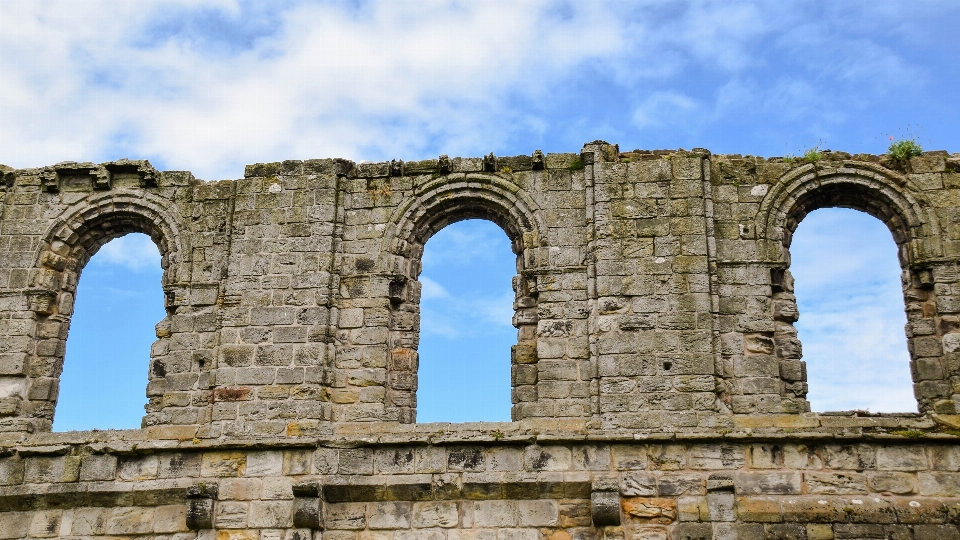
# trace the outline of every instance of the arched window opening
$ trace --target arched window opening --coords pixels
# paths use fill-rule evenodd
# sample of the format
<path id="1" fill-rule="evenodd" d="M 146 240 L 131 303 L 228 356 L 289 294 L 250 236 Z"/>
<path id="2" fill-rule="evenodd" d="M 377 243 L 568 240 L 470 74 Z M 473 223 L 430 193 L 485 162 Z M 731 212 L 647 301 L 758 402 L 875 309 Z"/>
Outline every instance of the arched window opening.
<path id="1" fill-rule="evenodd" d="M 139 428 L 144 413 L 145 393 L 151 345 L 155 339 L 155 326 L 165 315 L 160 281 L 163 273 L 160 263 L 160 253 L 151 238 L 144 234 L 134 233 L 113 240 L 102 246 L 84 267 L 77 287 L 76 300 L 71 320 L 53 427 L 55 431 Z"/>
<path id="2" fill-rule="evenodd" d="M 509 421 L 511 413 L 511 347 L 517 343 L 517 331 L 512 325 L 514 293 L 510 285 L 517 270 L 516 256 L 511 250 L 511 243 L 502 229 L 490 221 L 473 219 L 448 225 L 429 239 L 424 248 L 421 273 L 420 328 L 417 404 L 417 422 Z"/>
<path id="3" fill-rule="evenodd" d="M 813 411 L 867 410 L 871 412 L 904 412 L 917 410 L 910 371 L 910 359 L 904 329 L 906 321 L 903 299 L 902 271 L 898 257 L 898 248 L 890 231 L 883 222 L 865 213 L 845 208 L 825 208 L 812 212 L 802 219 L 793 236 L 790 248 L 791 266 L 800 318 L 795 324 L 803 349 L 803 359 L 807 362 L 808 396 Z"/>

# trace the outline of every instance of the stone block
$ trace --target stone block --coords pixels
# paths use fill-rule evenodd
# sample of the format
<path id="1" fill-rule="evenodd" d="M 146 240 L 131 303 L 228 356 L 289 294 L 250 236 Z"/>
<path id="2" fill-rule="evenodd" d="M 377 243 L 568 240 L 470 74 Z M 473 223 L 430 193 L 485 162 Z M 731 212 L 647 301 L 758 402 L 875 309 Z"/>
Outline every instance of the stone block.
<path id="1" fill-rule="evenodd" d="M 534 500 L 530 501 L 518 501 L 518 524 L 522 527 L 556 527 L 559 517 L 557 503 L 551 500 Z"/>
<path id="2" fill-rule="evenodd" d="M 838 445 L 828 444 L 823 447 L 822 454 L 825 467 L 832 469 L 843 469 L 861 471 L 869 469 L 876 469 L 876 454 L 874 449 L 866 445 Z M 896 456 L 891 455 L 891 460 Z"/>
<path id="3" fill-rule="evenodd" d="M 413 504 L 412 513 L 412 527 L 417 528 L 423 528 L 438 527 L 447 528 L 456 527 L 459 522 L 459 511 L 457 503 L 452 501 L 431 501 L 427 502 L 418 502 Z"/>
<path id="4" fill-rule="evenodd" d="M 513 527 L 517 525 L 519 518 L 519 501 L 507 501 L 491 500 L 489 501 L 476 501 L 474 504 L 474 520 L 475 526 L 482 527 Z"/>
<path id="5" fill-rule="evenodd" d="M 547 446 L 543 447 L 529 447 L 525 449 L 524 456 L 525 469 L 532 471 L 566 471 L 571 469 L 572 461 L 572 454 L 569 448 L 561 446 Z"/>
<path id="6" fill-rule="evenodd" d="M 81 462 L 79 474 L 79 480 L 84 481 L 107 480 L 115 480 L 117 473 L 117 456 L 106 454 L 104 455 L 92 455 L 81 458 Z"/>
<path id="7" fill-rule="evenodd" d="M 918 452 L 913 448 L 906 446 L 879 447 L 876 452 L 876 466 L 878 470 L 918 471 L 927 469 L 926 453 L 922 452 Z"/>
<path id="8" fill-rule="evenodd" d="M 369 503 L 367 511 L 367 526 L 371 529 L 405 529 L 410 528 L 411 522 L 412 504 L 408 502 L 379 502 L 375 503 Z"/>
<path id="9" fill-rule="evenodd" d="M 222 500 L 250 500 L 259 499 L 261 495 L 261 482 L 259 479 L 247 478 L 225 478 L 219 482 L 219 498 Z"/>
<path id="10" fill-rule="evenodd" d="M 344 449 L 339 451 L 339 463 L 338 472 L 341 474 L 349 474 L 368 475 L 373 474 L 373 450 L 369 448 L 355 448 L 353 449 Z M 317 456 L 315 453 L 315 465 Z"/>
<path id="11" fill-rule="evenodd" d="M 867 475 L 869 488 L 873 491 L 881 493 L 889 493 L 897 495 L 904 495 L 914 493 L 918 490 L 918 484 L 916 476 L 908 473 L 892 472 L 872 472 Z"/>
<path id="12" fill-rule="evenodd" d="M 128 508 L 116 508 L 110 513 L 107 524 L 106 529 L 107 534 L 116 535 L 125 535 L 144 534 L 152 532 L 153 521 L 155 509 L 147 507 L 130 507 Z"/>
<path id="13" fill-rule="evenodd" d="M 374 456 L 374 469 L 377 474 L 409 474 L 414 472 L 414 449 L 409 447 L 404 448 L 391 448 L 375 451 Z"/>
<path id="14" fill-rule="evenodd" d="M 736 516 L 739 521 L 746 522 L 772 523 L 781 522 L 783 518 L 780 507 L 780 499 L 777 497 L 763 497 L 751 496 L 749 497 L 737 497 L 735 503 Z"/>
<path id="15" fill-rule="evenodd" d="M 61 457 L 32 457 L 25 460 L 24 483 L 50 483 L 73 482 L 78 481 L 81 462 L 80 456 L 63 456 Z"/>
<path id="16" fill-rule="evenodd" d="M 200 475 L 201 454 L 197 453 L 169 453 L 158 456 L 158 478 L 171 478 L 196 477 Z"/>
<path id="17" fill-rule="evenodd" d="M 274 476 L 283 474 L 283 454 L 278 451 L 260 451 L 247 453 L 246 465 L 244 475 L 251 477 Z"/>
<path id="18" fill-rule="evenodd" d="M 918 524 L 913 527 L 914 536 L 914 540 L 960 540 L 960 529 L 954 524 Z"/>
<path id="19" fill-rule="evenodd" d="M 630 471 L 621 473 L 619 487 L 620 493 L 625 497 L 656 497 L 659 492 L 657 478 L 654 473 L 646 471 Z"/>
<path id="20" fill-rule="evenodd" d="M 442 447 L 429 446 L 415 449 L 415 472 L 420 473 L 441 473 L 446 472 L 448 459 L 446 449 Z"/>
<path id="21" fill-rule="evenodd" d="M 35 513 L 29 527 L 29 536 L 37 538 L 49 538 L 57 536 L 61 526 L 62 510 L 47 510 L 43 511 L 39 511 Z"/>
<path id="22" fill-rule="evenodd" d="M 156 533 L 184 533 L 189 530 L 186 524 L 186 506 L 181 504 L 175 505 L 167 505 L 156 507 L 154 516 L 153 531 Z"/>
<path id="23" fill-rule="evenodd" d="M 215 509 L 216 513 L 214 522 L 217 528 L 239 529 L 247 527 L 247 522 L 249 503 L 243 502 L 221 501 L 216 504 Z"/>
<path id="24" fill-rule="evenodd" d="M 78 508 L 73 512 L 69 526 L 69 531 L 61 531 L 77 536 L 83 536 L 102 535 L 106 533 L 106 526 L 111 509 L 109 508 Z M 0 513 L 0 537 L 5 529 L 3 526 L 3 519 L 4 513 Z"/>
<path id="25" fill-rule="evenodd" d="M 661 496 L 696 495 L 704 495 L 706 492 L 704 475 L 693 473 L 664 473 L 659 477 L 658 484 L 658 491 Z"/>
<path id="26" fill-rule="evenodd" d="M 823 494 L 860 494 L 867 493 L 867 484 L 865 475 L 861 473 L 821 473 L 809 472 L 804 474 L 806 489 L 806 493 Z"/>
<path id="27" fill-rule="evenodd" d="M 960 492 L 960 473 L 950 472 L 918 472 L 917 476 L 920 486 L 920 494 L 927 496 L 954 497 Z"/>
<path id="28" fill-rule="evenodd" d="M 202 457 L 201 464 L 201 475 L 207 477 L 234 477 L 243 476 L 246 469 L 247 455 L 242 452 L 205 452 Z"/>
<path id="29" fill-rule="evenodd" d="M 802 489 L 801 474 L 796 472 L 767 472 L 761 473 L 739 472 L 734 475 L 737 495 L 754 495 L 758 494 L 781 495 L 800 494 Z"/>
<path id="30" fill-rule="evenodd" d="M 292 518 L 293 504 L 292 500 L 285 500 L 281 501 L 254 501 L 250 502 L 248 519 L 248 526 L 254 528 L 274 528 L 293 527 L 293 522 Z"/>
<path id="31" fill-rule="evenodd" d="M 5 540 L 10 539 L 23 537 L 24 531 L 30 530 L 33 517 L 32 512 L 0 512 L 0 538 Z"/>

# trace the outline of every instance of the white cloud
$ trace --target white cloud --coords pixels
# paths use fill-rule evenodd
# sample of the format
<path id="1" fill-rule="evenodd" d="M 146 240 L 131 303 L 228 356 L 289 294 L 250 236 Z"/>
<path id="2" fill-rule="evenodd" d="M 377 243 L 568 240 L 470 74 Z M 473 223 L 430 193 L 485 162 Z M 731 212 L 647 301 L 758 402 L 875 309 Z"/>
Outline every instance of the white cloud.
<path id="1" fill-rule="evenodd" d="M 464 328 L 460 321 L 453 320 L 448 312 L 442 308 L 447 306 L 439 306 L 441 310 L 436 310 L 421 303 L 420 318 L 420 331 L 421 339 L 429 338 L 431 336 L 436 336 L 448 339 L 456 339 L 462 336 Z"/>
<path id="2" fill-rule="evenodd" d="M 676 121 L 680 118 L 689 118 L 691 113 L 696 109 L 696 101 L 687 96 L 679 93 L 669 92 L 656 92 L 647 98 L 635 109 L 633 117 L 635 124 L 642 128 L 662 126 Z"/>
<path id="3" fill-rule="evenodd" d="M 125 147 L 136 156 L 156 156 L 175 168 L 190 168 L 203 177 L 237 175 L 243 162 L 297 157 L 339 156 L 360 158 L 359 154 L 418 156 L 433 137 L 442 136 L 450 149 L 478 144 L 494 145 L 505 136 L 497 116 L 504 107 L 506 91 L 543 91 L 543 86 L 584 61 L 615 52 L 622 44 L 614 11 L 574 7 L 575 20 L 542 25 L 549 3 L 377 2 L 356 10 L 337 4 L 299 4 L 281 13 L 275 33 L 259 36 L 249 49 L 229 54 L 213 53 L 192 37 L 176 34 L 144 39 L 153 22 L 185 9 L 160 3 L 101 2 L 34 4 L 3 3 L 0 66 L 5 75 L 1 82 L 4 159 L 19 167 L 103 155 Z M 227 2 L 228 11 L 240 8 Z"/>
<path id="4" fill-rule="evenodd" d="M 429 240 L 425 246 L 423 258 L 423 268 L 425 273 L 429 274 L 440 271 L 450 266 L 471 266 L 476 267 L 493 264 L 510 268 L 514 267 L 515 256 L 512 251 L 510 241 L 506 234 L 499 226 L 484 220 L 468 220 L 443 229 L 441 234 L 437 234 Z"/>
<path id="5" fill-rule="evenodd" d="M 813 212 L 798 227 L 791 250 L 793 259 L 791 270 L 796 279 L 796 295 L 800 310 L 800 321 L 796 324 L 808 371 L 809 398 L 814 411 L 868 409 L 875 412 L 916 411 L 904 326 L 906 322 L 895 243 L 884 224 L 871 216 L 848 209 L 826 209 Z"/>
<path id="6" fill-rule="evenodd" d="M 421 299 L 424 300 L 444 298 L 448 297 L 449 293 L 440 284 L 426 276 L 421 276 L 419 280 L 422 286 L 421 293 Z"/>
<path id="7" fill-rule="evenodd" d="M 192 170 L 201 178 L 239 177 L 244 164 L 257 161 L 336 156 L 358 159 L 421 158 L 444 154 L 478 155 L 495 148 L 545 142 L 578 144 L 590 136 L 634 136 L 638 128 L 689 131 L 737 119 L 746 108 L 798 120 L 813 111 L 826 127 L 848 119 L 843 110 L 860 107 L 897 85 L 923 85 L 924 68 L 884 42 L 883 28 L 918 47 L 931 46 L 909 30 L 932 10 L 875 10 L 872 5 L 832 8 L 825 4 L 664 2 L 457 1 L 259 4 L 225 0 L 215 3 L 104 0 L 34 2 L 10 0 L 0 4 L 0 161 L 22 168 L 72 160 L 152 157 L 161 167 Z M 590 114 L 604 109 L 625 111 L 609 119 Z M 821 9 L 841 9 L 843 17 L 822 17 Z M 628 125 L 633 111 L 638 125 Z"/>
<path id="8" fill-rule="evenodd" d="M 514 295 L 512 292 L 508 292 L 496 298 L 475 298 L 470 303 L 473 307 L 477 324 L 484 324 L 495 326 L 501 328 L 512 328 L 512 319 L 514 312 L 513 307 Z"/>
<path id="9" fill-rule="evenodd" d="M 147 235 L 134 233 L 115 239 L 102 246 L 95 256 L 98 261 L 105 264 L 119 266 L 131 271 L 137 272 L 149 269 L 159 269 L 161 256 L 157 247 Z"/>

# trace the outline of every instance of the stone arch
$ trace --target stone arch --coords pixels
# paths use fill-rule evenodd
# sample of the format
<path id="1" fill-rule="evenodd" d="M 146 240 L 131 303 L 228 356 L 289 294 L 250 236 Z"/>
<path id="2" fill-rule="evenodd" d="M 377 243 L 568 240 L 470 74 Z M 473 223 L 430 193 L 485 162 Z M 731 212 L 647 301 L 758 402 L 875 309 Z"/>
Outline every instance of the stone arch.
<path id="1" fill-rule="evenodd" d="M 419 189 L 416 197 L 405 202 L 393 213 L 385 231 L 383 252 L 387 258 L 385 271 L 393 276 L 390 287 L 391 313 L 388 353 L 387 408 L 403 422 L 415 422 L 418 357 L 416 350 L 419 342 L 419 276 L 424 245 L 434 234 L 449 224 L 468 219 L 485 219 L 493 222 L 504 230 L 517 257 L 517 275 L 513 281 L 515 296 L 513 324 L 518 330 L 518 342 L 512 350 L 513 417 L 517 419 L 517 403 L 536 400 L 536 381 L 521 378 L 522 365 L 536 363 L 537 297 L 536 277 L 538 269 L 546 263 L 545 227 L 537 205 L 531 197 L 514 184 L 497 175 L 469 174 L 461 177 L 444 176 L 427 183 Z"/>
<path id="2" fill-rule="evenodd" d="M 901 251 L 901 262 L 905 265 L 922 264 L 925 259 L 940 255 L 924 239 L 935 238 L 940 234 L 936 217 L 928 213 L 929 205 L 921 192 L 910 180 L 887 169 L 864 162 L 852 162 L 837 168 L 824 167 L 811 164 L 792 170 L 778 181 L 768 192 L 761 203 L 756 224 L 757 239 L 766 244 L 765 258 L 771 262 L 790 262 L 782 257 L 789 255 L 782 248 L 789 247 L 793 233 L 804 216 L 814 210 L 826 207 L 842 207 L 863 211 L 883 221 L 891 231 Z"/>
<path id="3" fill-rule="evenodd" d="M 34 425 L 41 430 L 51 430 L 64 356 L 76 289 L 82 270 L 96 252 L 109 241 L 129 233 L 137 232 L 149 235 L 159 248 L 163 273 L 162 281 L 168 314 L 173 312 L 174 285 L 190 272 L 185 267 L 184 255 L 190 252 L 187 235 L 182 235 L 179 214 L 171 203 L 148 193 L 126 194 L 113 193 L 87 198 L 71 206 L 45 231 L 39 244 L 30 282 L 33 287 L 26 292 L 28 309 L 34 312 L 36 320 L 36 346 L 27 380 L 28 413 L 34 417 Z M 156 370 L 150 369 L 152 379 Z"/>
<path id="4" fill-rule="evenodd" d="M 839 167 L 827 167 L 811 164 L 792 170 L 771 188 L 761 203 L 755 227 L 761 258 L 769 268 L 772 291 L 772 316 L 778 323 L 773 338 L 780 363 L 785 397 L 804 399 L 807 391 L 805 363 L 801 361 L 801 348 L 793 323 L 799 318 L 790 271 L 790 247 L 795 230 L 806 215 L 815 210 L 830 207 L 848 208 L 864 212 L 882 221 L 890 231 L 897 246 L 902 272 L 903 293 L 908 323 L 907 337 L 915 392 L 921 412 L 930 410 L 936 402 L 949 397 L 949 393 L 938 390 L 942 385 L 931 384 L 919 374 L 925 364 L 942 362 L 942 348 L 929 346 L 927 335 L 919 335 L 910 328 L 938 328 L 939 319 L 933 285 L 936 262 L 940 255 L 938 222 L 923 194 L 907 177 L 865 162 L 847 162 Z"/>

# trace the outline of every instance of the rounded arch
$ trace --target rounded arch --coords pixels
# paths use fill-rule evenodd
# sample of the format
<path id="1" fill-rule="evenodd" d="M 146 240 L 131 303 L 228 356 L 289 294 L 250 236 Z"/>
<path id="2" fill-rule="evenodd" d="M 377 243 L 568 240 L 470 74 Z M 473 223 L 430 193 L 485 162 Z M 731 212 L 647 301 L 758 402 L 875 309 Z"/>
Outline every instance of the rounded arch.
<path id="1" fill-rule="evenodd" d="M 514 253 L 521 255 L 524 251 L 544 245 L 546 229 L 534 200 L 517 186 L 497 176 L 474 174 L 459 178 L 441 177 L 424 185 L 415 197 L 400 205 L 391 217 L 386 230 L 384 251 L 398 256 L 418 258 L 422 253 L 423 246 L 432 235 L 451 223 L 468 219 L 487 219 L 499 225 L 509 236 Z M 525 258 L 528 264 L 536 262 L 530 258 Z"/>
<path id="2" fill-rule="evenodd" d="M 773 262 L 785 261 L 793 234 L 802 219 L 809 213 L 820 208 L 835 207 L 849 208 L 865 212 L 883 221 L 890 230 L 900 249 L 901 264 L 905 267 L 937 254 L 924 253 L 921 238 L 937 237 L 939 233 L 937 220 L 926 214 L 929 207 L 920 191 L 908 178 L 878 166 L 864 162 L 855 162 L 836 169 L 810 164 L 792 170 L 772 186 L 762 201 L 757 215 L 756 232 L 758 240 L 767 241 L 768 250 L 765 258 Z"/>
<path id="3" fill-rule="evenodd" d="M 148 193 L 132 194 L 106 194 L 85 199 L 68 208 L 44 234 L 36 255 L 37 267 L 71 271 L 79 273 L 92 256 L 107 242 L 129 233 L 137 232 L 149 235 L 160 251 L 165 284 L 176 282 L 180 278 L 182 264 L 190 252 L 186 235 L 181 234 L 179 214 L 170 202 Z"/>
<path id="4" fill-rule="evenodd" d="M 815 210 L 832 207 L 849 208 L 867 213 L 885 224 L 897 245 L 902 274 L 903 297 L 907 320 L 907 340 L 915 393 L 920 411 L 932 410 L 937 400 L 944 397 L 945 388 L 918 375 L 925 364 L 940 364 L 940 345 L 926 346 L 926 340 L 939 338 L 928 335 L 938 333 L 939 316 L 934 279 L 935 268 L 942 257 L 939 222 L 923 192 L 907 177 L 869 162 L 848 161 L 837 167 L 808 164 L 791 170 L 771 186 L 761 202 L 755 223 L 760 262 L 770 268 L 772 318 L 780 322 L 773 334 L 776 353 L 781 361 L 781 373 L 791 373 L 788 379 L 784 374 L 784 388 L 797 399 L 805 399 L 807 386 L 805 363 L 801 362 L 801 346 L 793 325 L 799 318 L 789 267 L 792 236 L 803 218 Z M 934 331 L 921 335 L 908 329 L 928 327 Z"/>
<path id="5" fill-rule="evenodd" d="M 28 394 L 35 427 L 43 432 L 51 430 L 57 398 L 57 390 L 66 348 L 66 339 L 73 312 L 75 293 L 81 271 L 93 255 L 107 242 L 128 233 L 137 232 L 148 234 L 159 248 L 163 270 L 163 285 L 164 289 L 188 276 L 190 270 L 183 267 L 190 252 L 189 238 L 174 204 L 149 193 L 106 193 L 89 196 L 67 207 L 43 234 L 36 250 L 30 288 L 25 293 L 27 309 L 35 314 L 34 337 L 39 344 L 35 350 L 26 384 L 30 389 Z"/>
<path id="6" fill-rule="evenodd" d="M 517 275 L 513 281 L 515 296 L 513 324 L 518 330 L 518 343 L 512 350 L 513 417 L 517 420 L 520 408 L 525 402 L 536 401 L 536 385 L 518 375 L 517 365 L 521 363 L 531 364 L 536 361 L 537 296 L 536 271 L 545 262 L 546 227 L 538 206 L 530 196 L 508 180 L 494 175 L 470 174 L 461 176 L 443 176 L 428 182 L 417 190 L 417 194 L 399 206 L 391 216 L 384 233 L 385 264 L 387 272 L 391 274 L 391 317 L 388 354 L 387 397 L 388 415 L 404 423 L 416 422 L 416 402 L 419 331 L 419 277 L 424 246 L 433 235 L 451 223 L 476 218 L 492 221 L 504 230 L 510 240 L 512 250 L 517 256 Z"/>

